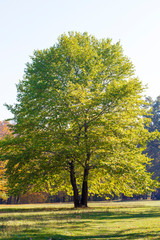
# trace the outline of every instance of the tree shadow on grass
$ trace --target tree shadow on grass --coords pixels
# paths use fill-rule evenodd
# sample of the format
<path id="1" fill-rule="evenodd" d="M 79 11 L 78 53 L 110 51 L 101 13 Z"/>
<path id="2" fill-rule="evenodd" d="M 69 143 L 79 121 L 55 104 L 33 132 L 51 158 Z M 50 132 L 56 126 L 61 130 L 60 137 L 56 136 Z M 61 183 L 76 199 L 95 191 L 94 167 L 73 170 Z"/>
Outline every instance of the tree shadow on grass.
<path id="1" fill-rule="evenodd" d="M 53 235 L 47 234 L 41 234 L 37 232 L 32 233 L 32 232 L 26 234 L 24 233 L 13 235 L 12 237 L 8 238 L 3 238 L 3 240 L 19 240 L 17 239 L 24 240 L 66 240 L 80 240 L 84 239 L 93 240 L 127 240 L 131 239 L 132 240 L 137 239 L 141 239 L 143 238 L 152 240 L 155 239 L 160 239 L 160 232 L 158 231 L 153 231 L 146 233 L 128 233 L 126 232 L 130 230 L 129 229 L 124 231 L 122 231 L 117 232 L 116 234 L 114 233 L 108 233 L 101 235 L 96 235 L 92 236 L 87 235 L 79 236 L 69 236 L 57 234 Z M 2 240 L 2 238 L 0 239 Z"/>
<path id="2" fill-rule="evenodd" d="M 52 212 L 50 211 L 54 212 L 61 211 L 66 212 L 64 211 L 74 210 L 74 208 L 57 208 L 47 207 L 41 208 L 43 207 L 37 208 L 15 208 L 17 207 L 13 208 L 7 208 L 9 207 L 0 209 L 0 214 L 3 213 L 28 213 L 32 212 L 30 213 L 39 212 Z"/>
<path id="3" fill-rule="evenodd" d="M 156 208 L 148 209 L 142 209 L 141 211 L 137 212 L 131 212 L 125 211 L 126 209 L 123 211 L 117 211 L 117 209 L 112 209 L 111 211 L 107 209 L 102 211 L 95 211 L 89 209 L 86 211 L 75 211 L 74 209 L 73 213 L 68 209 L 53 209 L 46 211 L 44 207 L 44 209 L 34 209 L 32 212 L 32 209 L 24 209 L 20 211 L 16 209 L 7 211 L 0 212 L 0 220 L 1 222 L 5 222 L 14 218 L 16 220 L 24 220 L 25 217 L 25 221 L 30 220 L 38 219 L 42 221 L 46 221 L 55 219 L 56 220 L 64 220 L 71 219 L 75 220 L 75 221 L 79 219 L 84 220 L 106 220 L 113 219 L 118 220 L 140 218 L 153 218 L 160 217 L 160 208 L 154 207 Z M 5 215 L 5 213 L 10 213 L 10 215 Z M 27 215 L 24 214 L 27 213 Z M 69 213 L 67 212 L 70 211 Z"/>
<path id="4" fill-rule="evenodd" d="M 135 212 L 121 211 L 116 211 L 118 210 L 112 211 L 96 211 L 92 212 L 76 213 L 76 216 L 82 219 L 86 219 L 103 220 L 112 219 L 119 220 L 126 219 L 143 218 L 153 218 L 160 217 L 160 208 L 153 208 L 150 210 L 146 209 L 145 211 L 144 209 L 139 212 Z M 68 218 L 73 216 L 69 214 L 68 214 L 65 216 Z"/>
<path id="5" fill-rule="evenodd" d="M 129 220 L 146 218 L 156 218 L 160 217 L 160 208 L 154 208 L 150 209 L 146 208 L 141 210 L 141 212 L 128 212 L 125 208 L 123 211 L 119 211 L 116 209 L 111 211 L 107 209 L 102 211 L 97 211 L 90 209 L 86 210 L 88 211 L 79 210 L 71 212 L 65 211 L 63 208 L 63 212 L 59 211 L 49 211 L 44 213 L 41 210 L 39 215 L 37 211 L 27 211 L 27 215 L 23 214 L 17 214 L 20 212 L 11 212 L 10 215 L 0 214 L 0 221 L 2 225 L 0 227 L 1 236 L 3 236 L 3 232 L 5 237 L 0 237 L 0 240 L 4 239 L 11 240 L 19 240 L 17 239 L 26 240 L 61 240 L 65 239 L 70 240 L 79 240 L 83 239 L 96 240 L 102 240 L 106 239 L 113 240 L 124 240 L 144 238 L 151 239 L 160 239 L 160 231 L 152 231 L 144 233 L 144 229 L 126 229 L 122 231 L 106 231 L 105 235 L 101 235 L 101 230 L 97 231 L 94 236 L 88 236 L 85 232 L 85 226 L 93 227 L 91 221 L 95 219 L 96 223 L 102 220 L 107 221 L 111 220 L 116 222 L 124 220 Z M 73 229 L 84 231 L 84 235 L 75 237 L 64 235 L 51 234 L 47 233 L 46 228 L 58 228 L 61 232 L 65 232 L 66 229 L 72 233 Z M 20 226 L 12 225 L 7 225 L 7 221 L 21 221 L 22 219 L 22 223 Z M 29 221 L 33 221 L 33 225 L 29 225 Z M 56 224 L 54 226 L 54 220 Z M 136 231 L 141 230 L 138 232 Z"/>

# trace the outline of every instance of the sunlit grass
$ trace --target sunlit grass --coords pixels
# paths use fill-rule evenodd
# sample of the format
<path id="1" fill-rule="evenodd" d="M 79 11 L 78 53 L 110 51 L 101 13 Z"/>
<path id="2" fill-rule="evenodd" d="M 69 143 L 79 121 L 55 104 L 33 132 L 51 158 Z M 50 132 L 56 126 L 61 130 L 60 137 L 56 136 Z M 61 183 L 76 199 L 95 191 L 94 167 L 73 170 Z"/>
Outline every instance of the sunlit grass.
<path id="1" fill-rule="evenodd" d="M 0 239 L 16 240 L 20 239 L 31 240 L 46 239 L 58 240 L 69 239 L 74 240 L 87 239 L 100 240 L 109 239 L 114 240 L 119 239 L 160 239 L 160 201 L 139 201 L 137 202 L 109 202 L 89 203 L 89 208 L 85 209 L 73 209 L 73 204 L 43 204 L 21 205 L 0 205 Z"/>

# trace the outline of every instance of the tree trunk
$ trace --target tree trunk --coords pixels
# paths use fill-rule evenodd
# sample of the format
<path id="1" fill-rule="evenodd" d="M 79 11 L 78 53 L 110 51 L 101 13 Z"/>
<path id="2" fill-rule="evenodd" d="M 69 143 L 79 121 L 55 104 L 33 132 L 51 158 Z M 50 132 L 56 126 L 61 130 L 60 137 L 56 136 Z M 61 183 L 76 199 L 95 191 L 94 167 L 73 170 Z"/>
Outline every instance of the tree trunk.
<path id="1" fill-rule="evenodd" d="M 90 152 L 88 145 L 88 137 L 87 133 L 88 129 L 88 126 L 85 120 L 84 130 L 85 132 L 86 151 L 87 155 L 86 158 L 84 172 L 83 180 L 82 191 L 81 206 L 83 207 L 87 207 L 88 197 L 88 182 L 89 168 Z"/>
<path id="2" fill-rule="evenodd" d="M 7 204 L 11 204 L 12 200 L 12 196 L 10 196 L 7 200 Z"/>
<path id="3" fill-rule="evenodd" d="M 74 206 L 75 208 L 80 207 L 80 204 L 78 190 L 76 180 L 74 168 L 74 164 L 73 161 L 71 161 L 70 166 L 70 177 L 71 183 L 73 190 L 74 195 L 73 198 L 74 202 Z"/>
<path id="4" fill-rule="evenodd" d="M 87 164 L 84 170 L 83 184 L 82 187 L 82 194 L 81 203 L 82 207 L 87 207 L 88 197 L 88 181 L 89 167 Z"/>
<path id="5" fill-rule="evenodd" d="M 20 197 L 19 195 L 15 197 L 15 204 L 18 204 Z"/>

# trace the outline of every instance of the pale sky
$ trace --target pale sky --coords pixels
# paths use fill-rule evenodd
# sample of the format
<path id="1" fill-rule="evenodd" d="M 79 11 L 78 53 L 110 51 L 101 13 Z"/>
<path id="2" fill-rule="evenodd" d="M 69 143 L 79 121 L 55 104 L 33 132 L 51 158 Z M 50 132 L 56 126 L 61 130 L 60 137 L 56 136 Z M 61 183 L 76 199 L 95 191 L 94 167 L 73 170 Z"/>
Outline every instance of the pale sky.
<path id="1" fill-rule="evenodd" d="M 23 76 L 25 65 L 29 60 L 29 56 L 33 55 L 33 50 L 48 48 L 55 44 L 60 35 L 69 31 L 87 32 L 92 35 L 98 38 L 112 38 L 114 43 L 120 40 L 122 46 L 125 54 L 130 58 L 134 65 L 136 70 L 136 74 L 143 83 L 148 85 L 148 89 L 145 94 L 155 99 L 160 93 L 160 0 L 0 0 L 0 82 L 0 121 L 12 116 L 10 112 L 3 105 L 4 103 L 13 104 L 16 102 L 16 85 Z"/>

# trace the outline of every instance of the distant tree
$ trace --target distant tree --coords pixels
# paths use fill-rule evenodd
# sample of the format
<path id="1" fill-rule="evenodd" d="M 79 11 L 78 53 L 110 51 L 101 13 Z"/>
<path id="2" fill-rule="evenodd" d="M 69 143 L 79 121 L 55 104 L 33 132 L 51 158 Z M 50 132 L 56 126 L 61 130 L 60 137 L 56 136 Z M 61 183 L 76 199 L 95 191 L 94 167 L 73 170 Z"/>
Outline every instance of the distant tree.
<path id="1" fill-rule="evenodd" d="M 4 138 L 5 136 L 11 134 L 11 131 L 9 127 L 9 123 L 6 121 L 0 121 L 0 139 Z"/>
<path id="2" fill-rule="evenodd" d="M 145 109 L 141 107 L 143 102 L 142 97 L 143 87 L 141 83 L 134 75 L 134 66 L 124 54 L 119 42 L 114 45 L 110 39 L 98 40 L 86 33 L 82 34 L 71 32 L 60 37 L 57 44 L 50 48 L 42 51 L 35 51 L 31 63 L 27 63 L 24 79 L 17 86 L 17 104 L 7 107 L 14 115 L 15 124 L 12 128 L 15 137 L 1 141 L 1 159 L 8 159 L 7 172 L 11 193 L 16 195 L 29 189 L 40 190 L 48 189 L 54 192 L 65 191 L 69 194 L 74 194 L 74 207 L 87 206 L 88 194 L 106 195 L 122 193 L 129 195 L 136 193 L 142 193 L 151 189 L 155 183 L 147 172 L 145 166 L 149 159 L 142 152 L 146 146 L 146 142 L 155 138 L 158 134 L 149 132 L 144 126 L 149 119 L 141 117 L 145 114 Z"/>
<path id="3" fill-rule="evenodd" d="M 19 203 L 23 204 L 36 203 L 45 203 L 47 201 L 48 197 L 47 193 L 39 192 L 28 192 L 30 191 L 26 192 L 25 194 L 21 194 L 19 197 Z"/>
<path id="4" fill-rule="evenodd" d="M 0 161 L 0 199 L 3 200 L 7 200 L 8 196 L 7 195 L 7 179 L 5 175 L 6 169 L 5 169 L 7 162 L 8 161 Z M 8 126 L 8 122 L 4 121 L 0 121 L 0 140 L 1 140 L 5 137 L 11 134 L 11 132 Z"/>
<path id="5" fill-rule="evenodd" d="M 146 151 L 145 151 L 152 160 L 151 165 L 148 166 L 149 171 L 153 173 L 153 177 L 156 178 L 157 176 L 160 180 L 160 139 L 156 139 L 148 143 L 148 145 Z M 154 102 L 151 97 L 149 97 L 146 99 L 149 104 L 149 107 L 151 107 L 151 117 L 150 115 L 151 120 L 150 124 L 147 127 L 147 128 L 150 132 L 154 132 L 156 130 L 160 132 L 160 96 L 158 96 Z"/>

